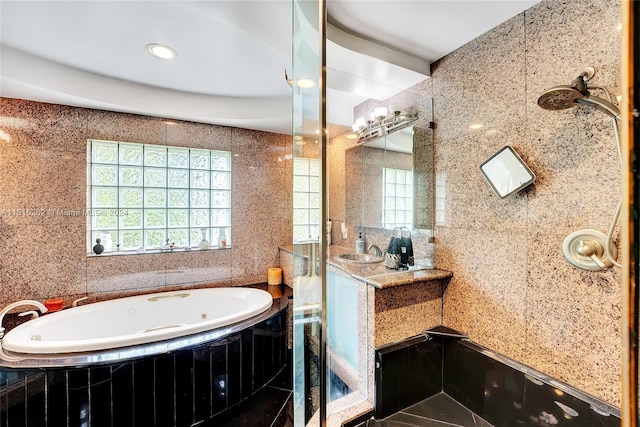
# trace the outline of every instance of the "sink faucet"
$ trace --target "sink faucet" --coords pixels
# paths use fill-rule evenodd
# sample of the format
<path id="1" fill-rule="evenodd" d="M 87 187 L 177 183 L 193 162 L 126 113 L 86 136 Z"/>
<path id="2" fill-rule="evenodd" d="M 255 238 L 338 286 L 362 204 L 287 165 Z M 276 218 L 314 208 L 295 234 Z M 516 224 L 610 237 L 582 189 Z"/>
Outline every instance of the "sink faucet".
<path id="1" fill-rule="evenodd" d="M 4 337 L 5 329 L 2 325 L 5 316 L 8 312 L 17 307 L 25 305 L 31 305 L 36 307 L 43 313 L 47 312 L 47 308 L 41 303 L 37 301 L 33 300 L 22 300 L 10 304 L 1 311 L 0 312 L 0 339 Z"/>
<path id="2" fill-rule="evenodd" d="M 367 252 L 370 252 L 372 249 L 375 250 L 375 254 L 378 256 L 382 256 L 382 252 L 380 248 L 377 245 L 373 244 L 368 248 Z"/>

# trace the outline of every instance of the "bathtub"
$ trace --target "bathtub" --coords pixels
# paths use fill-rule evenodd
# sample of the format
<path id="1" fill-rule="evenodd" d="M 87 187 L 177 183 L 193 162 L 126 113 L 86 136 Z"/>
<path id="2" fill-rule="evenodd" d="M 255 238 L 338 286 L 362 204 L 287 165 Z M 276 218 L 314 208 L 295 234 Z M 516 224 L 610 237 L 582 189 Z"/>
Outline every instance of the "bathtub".
<path id="1" fill-rule="evenodd" d="M 189 426 L 204 423 L 215 426 L 228 410 L 257 392 L 288 368 L 288 294 L 273 298 L 265 283 L 261 290 L 252 288 L 220 288 L 159 293 L 90 304 L 42 316 L 10 330 L 3 339 L 13 350 L 5 349 L 0 362 L 0 396 L 5 403 L 0 406 L 0 424 L 75 427 L 83 425 L 102 426 L 126 425 Z"/>
<path id="2" fill-rule="evenodd" d="M 7 354 L 35 355 L 95 352 L 158 342 L 218 329 L 238 323 L 268 311 L 272 305 L 272 296 L 264 290 L 238 287 L 202 289 L 158 293 L 124 298 L 89 304 L 45 315 L 20 325 L 9 331 L 2 340 L 2 349 Z"/>

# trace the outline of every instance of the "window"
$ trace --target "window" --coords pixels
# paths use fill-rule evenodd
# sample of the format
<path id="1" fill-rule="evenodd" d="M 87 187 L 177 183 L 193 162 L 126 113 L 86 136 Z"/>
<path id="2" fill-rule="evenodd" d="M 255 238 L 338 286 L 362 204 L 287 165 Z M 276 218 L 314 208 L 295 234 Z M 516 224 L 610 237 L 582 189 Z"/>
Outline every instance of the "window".
<path id="1" fill-rule="evenodd" d="M 295 242 L 311 240 L 318 240 L 320 233 L 320 177 L 320 167 L 319 160 L 299 157 L 294 157 L 293 162 L 293 183 L 294 187 L 293 200 L 293 237 Z"/>
<path id="2" fill-rule="evenodd" d="M 88 140 L 87 198 L 88 216 L 88 253 L 97 239 L 101 237 L 106 252 L 118 250 L 126 251 L 162 249 L 167 242 L 178 248 L 191 248 L 198 247 L 204 236 L 212 247 L 217 247 L 219 233 L 224 230 L 226 241 L 230 242 L 231 208 L 231 152 L 144 144 L 94 140 Z"/>
<path id="3" fill-rule="evenodd" d="M 383 201 L 382 206 L 383 228 L 406 227 L 413 228 L 413 172 L 410 170 L 404 170 L 387 168 L 383 168 Z"/>

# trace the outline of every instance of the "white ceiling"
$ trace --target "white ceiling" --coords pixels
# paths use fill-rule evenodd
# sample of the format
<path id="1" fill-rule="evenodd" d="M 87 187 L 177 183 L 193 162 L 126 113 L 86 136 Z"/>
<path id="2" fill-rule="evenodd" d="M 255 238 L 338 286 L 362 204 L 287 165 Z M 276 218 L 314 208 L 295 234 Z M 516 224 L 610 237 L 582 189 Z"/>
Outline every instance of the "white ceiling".
<path id="1" fill-rule="evenodd" d="M 284 79 L 285 68 L 291 72 L 292 16 L 290 0 L 220 1 L 12 1 L 0 0 L 0 96 L 18 98 L 285 133 L 291 133 L 291 92 Z M 534 4 L 540 0 L 465 1 L 329 0 L 328 11 L 332 23 L 345 30 L 430 63 Z M 354 106 L 369 98 L 384 99 L 426 78 L 422 74 L 329 42 L 328 51 L 328 119 L 337 131 L 351 124 Z M 160 60 L 148 54 L 144 46 L 150 43 L 163 43 L 172 47 L 179 53 L 175 60 Z"/>

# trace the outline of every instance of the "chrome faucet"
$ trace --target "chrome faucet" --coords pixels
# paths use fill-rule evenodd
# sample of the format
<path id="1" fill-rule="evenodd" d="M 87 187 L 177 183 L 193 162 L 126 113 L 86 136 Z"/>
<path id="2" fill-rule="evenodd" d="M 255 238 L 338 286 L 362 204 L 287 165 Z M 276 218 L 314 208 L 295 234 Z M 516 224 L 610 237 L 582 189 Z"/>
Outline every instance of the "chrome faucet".
<path id="1" fill-rule="evenodd" d="M 380 248 L 377 245 L 373 244 L 371 245 L 370 245 L 367 251 L 369 253 L 372 249 L 375 250 L 375 255 L 380 256 L 382 256 L 382 252 Z"/>
<path id="2" fill-rule="evenodd" d="M 22 300 L 10 304 L 1 311 L 0 312 L 0 339 L 4 337 L 5 332 L 5 328 L 2 326 L 5 315 L 14 308 L 25 305 L 31 305 L 36 307 L 43 313 L 47 312 L 47 308 L 41 303 L 37 301 L 33 300 Z M 31 311 L 26 314 L 31 314 L 33 318 L 33 316 L 37 317 L 37 313 L 35 311 Z"/>

